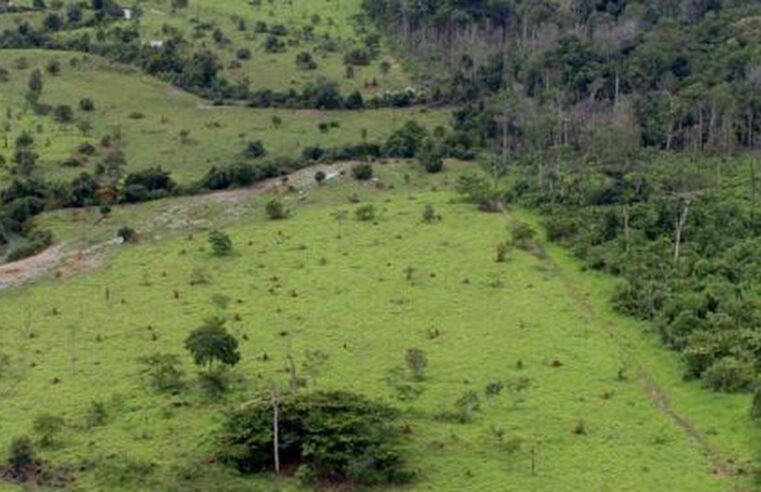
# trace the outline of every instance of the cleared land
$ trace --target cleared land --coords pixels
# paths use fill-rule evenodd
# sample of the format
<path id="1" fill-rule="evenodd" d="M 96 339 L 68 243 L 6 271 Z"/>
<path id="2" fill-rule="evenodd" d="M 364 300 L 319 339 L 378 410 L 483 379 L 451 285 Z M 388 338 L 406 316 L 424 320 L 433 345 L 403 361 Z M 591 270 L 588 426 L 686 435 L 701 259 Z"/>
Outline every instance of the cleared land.
<path id="1" fill-rule="evenodd" d="M 15 137 L 28 130 L 35 138 L 43 176 L 70 179 L 97 162 L 102 156 L 88 156 L 85 168 L 65 168 L 60 163 L 76 153 L 77 146 L 86 141 L 96 145 L 105 134 L 121 133 L 128 163 L 127 172 L 160 164 L 181 182 L 200 178 L 212 165 L 223 165 L 239 159 L 248 141 L 261 140 L 270 156 L 299 157 L 304 147 L 317 144 L 324 148 L 362 142 L 364 129 L 367 142 L 381 142 L 395 129 L 412 119 L 430 128 L 448 123 L 450 110 L 420 108 L 355 111 L 330 111 L 267 109 L 209 105 L 206 101 L 141 74 L 137 70 L 113 64 L 77 53 L 23 50 L 2 50 L 0 54 L 0 65 L 10 71 L 10 81 L 0 85 L 0 114 L 4 119 L 0 143 L 0 153 L 11 159 Z M 52 59 L 60 60 L 62 68 L 58 76 L 45 75 L 41 102 L 54 106 L 67 104 L 74 109 L 74 121 L 62 125 L 51 116 L 34 115 L 24 98 L 30 73 L 36 68 L 43 70 Z M 90 97 L 95 104 L 95 111 L 85 112 L 78 108 L 79 100 Z M 17 69 L 19 58 L 26 58 L 26 68 Z M 326 131 L 319 129 L 319 123 L 335 124 Z M 78 60 L 76 68 L 71 65 L 71 59 Z M 186 138 L 181 137 L 181 131 L 187 132 Z"/>
<path id="2" fill-rule="evenodd" d="M 225 313 L 242 344 L 243 363 L 235 370 L 245 379 L 231 401 L 275 380 L 285 381 L 285 356 L 290 353 L 300 365 L 307 351 L 320 350 L 329 356 L 326 366 L 307 388 L 348 388 L 389 402 L 402 409 L 411 430 L 406 443 L 411 463 L 421 471 L 413 490 L 732 490 L 743 478 L 735 472 L 744 466 L 758 432 L 738 416 L 747 406 L 747 397 L 712 394 L 679 380 L 679 365 L 635 324 L 612 314 L 605 306 L 610 280 L 579 272 L 575 264 L 554 248 L 539 256 L 517 251 L 507 263 L 494 262 L 494 247 L 507 236 L 506 225 L 517 216 L 478 214 L 468 205 L 457 202 L 449 187 L 458 172 L 453 169 L 434 179 L 402 164 L 378 168 L 385 188 L 338 179 L 303 196 L 285 195 L 295 214 L 286 221 L 266 221 L 261 207 L 269 197 L 252 194 L 238 201 L 237 224 L 227 227 L 237 248 L 231 258 L 212 258 L 202 231 L 213 222 L 230 220 L 225 203 L 206 203 L 195 209 L 197 225 L 156 240 L 112 250 L 102 268 L 62 281 L 50 281 L 0 294 L 0 339 L 4 351 L 13 353 L 11 374 L 2 380 L 0 446 L 6 445 L 14 434 L 27 431 L 42 406 L 65 417 L 68 425 L 59 446 L 44 452 L 54 463 L 91 464 L 79 476 L 74 488 L 173 489 L 215 487 L 224 490 L 296 490 L 292 480 L 239 479 L 216 465 L 204 464 L 224 403 L 209 403 L 194 387 L 174 397 L 156 395 L 141 384 L 135 357 L 157 351 L 182 354 L 188 373 L 194 372 L 182 346 L 183 338 L 208 315 Z M 419 399 L 399 402 L 386 380 L 411 346 L 425 349 L 430 362 Z M 461 424 L 438 419 L 469 389 L 478 393 L 482 406 L 471 423 Z M 345 197 L 354 193 L 378 209 L 377 223 L 356 221 Z M 94 400 L 108 409 L 105 424 L 87 429 L 84 422 Z M 172 202 L 157 202 L 132 208 L 133 217 L 152 217 Z M 424 204 L 433 204 L 443 220 L 425 225 L 420 219 Z M 505 388 L 497 395 L 485 396 L 487 383 L 502 382 Z M 191 276 L 206 276 L 208 284 L 190 286 Z"/>

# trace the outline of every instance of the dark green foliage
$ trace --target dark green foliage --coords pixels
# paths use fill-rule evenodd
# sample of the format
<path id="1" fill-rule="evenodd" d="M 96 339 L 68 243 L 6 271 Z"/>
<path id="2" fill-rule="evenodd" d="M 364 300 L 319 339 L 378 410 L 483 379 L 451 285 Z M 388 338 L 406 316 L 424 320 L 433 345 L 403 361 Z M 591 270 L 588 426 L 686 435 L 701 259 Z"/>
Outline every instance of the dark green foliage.
<path id="1" fill-rule="evenodd" d="M 60 123 L 70 123 L 73 119 L 74 115 L 73 111 L 71 107 L 67 105 L 59 105 L 54 108 L 53 115 L 56 121 Z"/>
<path id="2" fill-rule="evenodd" d="M 297 67 L 303 70 L 313 70 L 317 68 L 317 64 L 314 60 L 311 54 L 307 52 L 300 52 L 296 58 L 296 63 Z"/>
<path id="3" fill-rule="evenodd" d="M 298 473 L 306 478 L 311 475 L 311 481 L 318 480 L 349 482 L 356 484 L 374 485 L 400 483 L 410 480 L 413 474 L 405 468 L 403 456 L 397 448 L 400 437 L 394 421 L 398 414 L 394 409 L 348 392 L 319 392 L 310 394 L 302 393 L 283 397 L 279 404 L 279 455 L 282 466 L 310 467 Z M 253 473 L 271 470 L 273 465 L 272 400 L 264 396 L 230 413 L 218 438 L 218 456 L 221 461 L 231 464 L 244 473 Z"/>
<path id="4" fill-rule="evenodd" d="M 260 140 L 248 142 L 244 151 L 244 155 L 246 158 L 253 159 L 261 157 L 265 155 L 266 151 L 263 144 Z"/>
<path id="5" fill-rule="evenodd" d="M 134 203 L 157 199 L 166 197 L 175 189 L 176 185 L 169 172 L 165 171 L 160 167 L 153 167 L 144 170 L 129 174 L 125 179 L 124 186 L 121 192 L 120 198 L 127 203 Z"/>
<path id="6" fill-rule="evenodd" d="M 231 254 L 233 250 L 233 244 L 231 238 L 224 232 L 218 230 L 214 230 L 209 233 L 208 240 L 213 252 L 217 256 L 227 256 Z"/>
<path id="7" fill-rule="evenodd" d="M 368 180 L 373 177 L 373 167 L 369 164 L 358 164 L 353 166 L 351 170 L 353 175 L 355 179 L 362 181 Z"/>
<path id="8" fill-rule="evenodd" d="M 384 155 L 391 157 L 404 158 L 411 158 L 415 156 L 422 145 L 428 134 L 424 127 L 413 120 L 407 122 L 403 127 L 393 132 L 385 144 L 383 150 Z"/>
<path id="9" fill-rule="evenodd" d="M 134 243 L 138 242 L 139 238 L 138 234 L 134 229 L 127 226 L 124 226 L 118 230 L 117 235 L 125 243 Z"/>
<path id="10" fill-rule="evenodd" d="M 34 464 L 37 459 L 33 444 L 30 438 L 26 436 L 20 436 L 12 440 L 9 449 L 7 462 L 11 469 L 18 472 Z"/>
<path id="11" fill-rule="evenodd" d="M 225 320 L 216 317 L 207 319 L 202 326 L 192 331 L 185 341 L 185 347 L 191 354 L 195 363 L 200 366 L 205 366 L 208 371 L 212 370 L 216 362 L 228 366 L 235 366 L 240 360 L 240 356 L 237 339 L 229 333 L 225 327 Z"/>
<path id="12" fill-rule="evenodd" d="M 83 111 L 89 112 L 94 110 L 95 109 L 95 105 L 92 99 L 87 97 L 86 98 L 82 98 L 79 102 L 79 108 Z"/>

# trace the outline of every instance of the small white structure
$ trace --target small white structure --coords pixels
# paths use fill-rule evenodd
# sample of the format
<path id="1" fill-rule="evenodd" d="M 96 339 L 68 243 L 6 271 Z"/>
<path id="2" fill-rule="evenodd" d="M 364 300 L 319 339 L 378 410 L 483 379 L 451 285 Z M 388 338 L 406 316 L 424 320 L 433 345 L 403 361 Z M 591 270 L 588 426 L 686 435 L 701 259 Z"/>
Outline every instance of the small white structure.
<path id="1" fill-rule="evenodd" d="M 155 49 L 162 48 L 164 44 L 164 42 L 160 40 L 159 40 L 150 40 L 149 42 L 149 46 L 152 48 L 157 48 Z"/>
<path id="2" fill-rule="evenodd" d="M 133 12 L 132 9 L 127 8 L 123 8 L 123 14 L 125 19 L 127 20 L 131 20 L 133 16 Z"/>

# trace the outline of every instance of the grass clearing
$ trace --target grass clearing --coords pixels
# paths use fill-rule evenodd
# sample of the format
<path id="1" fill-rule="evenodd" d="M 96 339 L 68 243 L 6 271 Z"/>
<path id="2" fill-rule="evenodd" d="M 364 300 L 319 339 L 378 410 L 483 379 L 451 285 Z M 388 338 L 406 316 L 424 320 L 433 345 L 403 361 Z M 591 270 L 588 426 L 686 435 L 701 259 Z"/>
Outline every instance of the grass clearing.
<path id="1" fill-rule="evenodd" d="M 208 315 L 226 313 L 233 333 L 241 339 L 243 360 L 236 371 L 246 379 L 242 389 L 230 396 L 230 403 L 275 380 L 283 381 L 288 352 L 301 364 L 307 351 L 321 350 L 329 359 L 317 378 L 309 378 L 308 388 L 349 389 L 390 402 L 402 410 L 411 431 L 405 443 L 412 463 L 421 473 L 412 490 L 733 490 L 736 479 L 716 476 L 701 447 L 648 399 L 648 387 L 631 368 L 633 360 L 666 389 L 673 410 L 694 423 L 710 445 L 742 467 L 758 434 L 740 414 L 747 406 L 747 396 L 714 395 L 680 380 L 677 361 L 641 331 L 641 325 L 612 314 L 606 303 L 611 279 L 580 272 L 575 263 L 554 247 L 544 259 L 518 251 L 505 263 L 494 262 L 495 246 L 505 239 L 508 221 L 530 218 L 520 213 L 487 215 L 455 201 L 451 186 L 457 166 L 434 178 L 402 164 L 378 168 L 385 190 L 346 179 L 313 189 L 304 200 L 283 196 L 295 214 L 285 221 L 268 221 L 263 214 L 264 195 L 243 206 L 237 224 L 225 227 L 236 247 L 235 256 L 212 258 L 201 225 L 190 240 L 186 232 L 118 249 L 101 269 L 61 282 L 48 281 L 0 294 L 0 347 L 12 355 L 12 377 L 1 380 L 0 448 L 16 434 L 25 433 L 42 405 L 67 419 L 60 446 L 44 451 L 44 456 L 60 464 L 93 463 L 78 475 L 75 490 L 202 489 L 210 484 L 222 490 L 297 490 L 293 480 L 241 479 L 212 464 L 197 465 L 209 457 L 212 434 L 225 404 L 208 402 L 193 388 L 173 397 L 155 395 L 140 384 L 136 356 L 161 351 L 180 354 L 190 375 L 194 371 L 181 345 L 184 337 Z M 394 368 L 403 367 L 406 348 L 423 348 L 429 361 L 419 398 L 401 402 L 385 380 Z M 461 424 L 439 419 L 467 390 L 478 393 L 481 406 L 472 422 Z M 82 429 L 92 401 L 103 402 L 108 415 L 104 425 Z M 377 223 L 354 220 L 354 209 L 368 202 L 376 207 Z M 424 205 L 433 204 L 442 221 L 422 224 Z M 189 286 L 192 272 L 205 272 L 207 284 Z M 500 382 L 501 393 L 486 397 L 486 385 Z M 162 203 L 139 205 L 147 218 Z M 349 204 L 345 198 L 355 192 L 363 203 Z M 195 476 L 193 485 L 180 477 Z"/>

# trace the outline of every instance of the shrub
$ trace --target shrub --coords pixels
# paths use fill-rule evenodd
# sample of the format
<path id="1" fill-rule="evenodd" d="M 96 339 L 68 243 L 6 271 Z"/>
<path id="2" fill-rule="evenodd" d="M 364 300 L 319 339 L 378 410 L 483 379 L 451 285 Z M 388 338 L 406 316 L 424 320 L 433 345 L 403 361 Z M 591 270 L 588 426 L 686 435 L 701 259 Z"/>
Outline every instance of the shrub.
<path id="1" fill-rule="evenodd" d="M 319 171 L 315 173 L 314 177 L 315 181 L 319 184 L 321 184 L 325 181 L 326 177 L 326 176 L 325 172 L 321 171 Z"/>
<path id="2" fill-rule="evenodd" d="M 755 420 L 761 420 L 761 384 L 757 381 L 753 390 L 753 394 L 750 413 L 751 417 Z"/>
<path id="3" fill-rule="evenodd" d="M 413 378 L 419 380 L 423 378 L 425 370 L 428 364 L 427 358 L 425 352 L 418 348 L 409 348 L 405 354 L 405 362 Z"/>
<path id="4" fill-rule="evenodd" d="M 370 180 L 373 176 L 373 167 L 369 164 L 358 164 L 352 167 L 352 174 L 355 179 L 362 181 L 366 180 Z"/>
<path id="5" fill-rule="evenodd" d="M 241 48 L 236 51 L 236 58 L 239 60 L 246 60 L 250 59 L 252 54 L 250 49 L 243 47 L 245 48 Z"/>
<path id="6" fill-rule="evenodd" d="M 289 212 L 283 203 L 276 199 L 272 199 L 266 204 L 265 209 L 267 215 L 269 219 L 274 220 L 281 220 L 287 218 L 289 214 Z"/>
<path id="7" fill-rule="evenodd" d="M 125 180 L 125 186 L 131 186 L 140 185 L 150 192 L 163 191 L 169 192 L 175 188 L 176 184 L 172 179 L 170 173 L 164 170 L 160 167 L 152 167 L 144 170 L 129 174 Z"/>
<path id="8" fill-rule="evenodd" d="M 363 48 L 353 48 L 344 55 L 344 63 L 347 65 L 351 65 L 364 66 L 369 65 L 372 57 L 371 53 L 367 49 Z"/>
<path id="9" fill-rule="evenodd" d="M 374 220 L 376 216 L 376 210 L 373 204 L 368 204 L 358 207 L 355 212 L 355 216 L 358 221 L 368 222 Z"/>
<path id="10" fill-rule="evenodd" d="M 79 102 L 79 106 L 80 110 L 85 111 L 87 112 L 92 111 L 95 109 L 95 105 L 92 99 L 88 97 L 84 98 L 82 98 Z"/>
<path id="11" fill-rule="evenodd" d="M 93 400 L 88 407 L 85 416 L 85 426 L 88 428 L 92 428 L 102 426 L 108 421 L 108 411 L 104 402 L 97 400 Z"/>
<path id="12" fill-rule="evenodd" d="M 430 224 L 435 222 L 440 219 L 435 210 L 434 206 L 430 204 L 426 204 L 423 210 L 422 219 L 423 223 Z"/>
<path id="13" fill-rule="evenodd" d="M 20 472 L 27 468 L 35 463 L 37 459 L 33 444 L 31 440 L 28 436 L 21 436 L 12 440 L 9 449 L 7 462 L 12 471 L 16 472 Z"/>
<path id="14" fill-rule="evenodd" d="M 296 63 L 297 67 L 303 70 L 313 70 L 317 68 L 317 64 L 314 60 L 311 54 L 307 52 L 300 52 L 296 58 Z"/>
<path id="15" fill-rule="evenodd" d="M 208 241 L 215 256 L 227 256 L 231 254 L 233 250 L 233 244 L 231 238 L 224 232 L 217 230 L 212 230 L 208 236 Z"/>
<path id="16" fill-rule="evenodd" d="M 245 149 L 244 154 L 246 158 L 253 159 L 261 157 L 265 155 L 266 151 L 262 141 L 258 140 L 256 141 L 248 142 Z"/>
<path id="17" fill-rule="evenodd" d="M 405 462 L 398 448 L 401 433 L 395 423 L 398 413 L 392 408 L 349 392 L 319 392 L 308 394 L 286 395 L 279 403 L 279 435 L 277 452 L 282 466 L 298 465 L 311 468 L 298 474 L 309 481 L 330 479 L 349 482 L 360 485 L 375 485 L 401 483 L 410 480 L 414 474 L 405 469 Z M 218 458 L 223 462 L 235 466 L 241 473 L 256 473 L 272 469 L 274 450 L 272 428 L 273 411 L 271 398 L 263 396 L 230 413 L 218 438 Z"/>
<path id="18" fill-rule="evenodd" d="M 60 123 L 70 123 L 73 119 L 74 115 L 73 111 L 71 107 L 67 105 L 59 105 L 54 108 L 53 114 L 54 118 Z"/>
<path id="19" fill-rule="evenodd" d="M 443 170 L 444 164 L 441 152 L 435 148 L 431 148 L 422 153 L 419 157 L 419 161 L 427 172 L 432 174 L 441 172 Z"/>
<path id="20" fill-rule="evenodd" d="M 95 146 L 88 142 L 83 142 L 83 143 L 77 146 L 77 152 L 83 155 L 85 155 L 90 156 L 95 154 L 97 150 Z"/>
<path id="21" fill-rule="evenodd" d="M 140 373 L 143 378 L 149 383 L 151 387 L 158 391 L 178 391 L 183 385 L 183 372 L 180 366 L 180 359 L 176 354 L 157 353 L 152 355 L 139 358 L 138 361 L 142 366 Z"/>
<path id="22" fill-rule="evenodd" d="M 137 232 L 132 228 L 127 226 L 123 226 L 125 227 L 120 228 L 117 233 L 117 237 L 121 238 L 124 243 L 137 243 L 139 239 Z"/>
<path id="23" fill-rule="evenodd" d="M 716 391 L 735 392 L 741 391 L 747 389 L 751 385 L 754 375 L 752 365 L 746 362 L 731 356 L 726 356 L 713 363 L 702 375 L 705 385 Z"/>
<path id="24" fill-rule="evenodd" d="M 40 438 L 40 444 L 43 446 L 49 446 L 53 444 L 57 436 L 62 430 L 65 424 L 64 419 L 58 416 L 47 413 L 36 416 L 33 423 L 33 430 Z"/>
<path id="25" fill-rule="evenodd" d="M 528 224 L 519 221 L 514 223 L 510 226 L 510 231 L 513 244 L 517 247 L 524 250 L 528 250 L 532 248 L 536 245 L 535 241 L 536 231 Z"/>
<path id="26" fill-rule="evenodd" d="M 498 244 L 496 250 L 495 261 L 498 263 L 502 263 L 506 262 L 509 256 L 512 251 L 512 243 L 508 241 L 505 241 Z"/>

